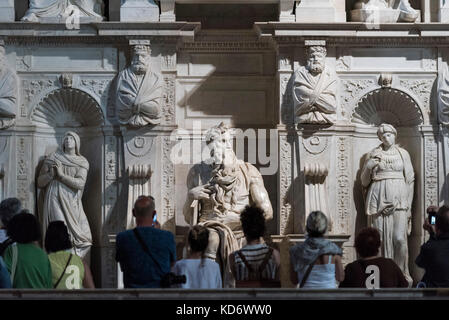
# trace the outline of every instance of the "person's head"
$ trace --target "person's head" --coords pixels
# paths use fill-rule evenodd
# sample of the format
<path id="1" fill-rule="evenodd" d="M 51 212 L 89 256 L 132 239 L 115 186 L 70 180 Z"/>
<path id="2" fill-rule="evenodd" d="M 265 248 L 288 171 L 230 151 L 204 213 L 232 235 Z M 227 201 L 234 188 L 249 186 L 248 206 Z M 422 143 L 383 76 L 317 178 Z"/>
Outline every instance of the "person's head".
<path id="1" fill-rule="evenodd" d="M 376 256 L 378 255 L 381 242 L 380 235 L 377 229 L 369 227 L 371 228 L 365 228 L 361 230 L 358 234 L 355 239 L 355 247 L 358 254 L 361 258 L 366 258 Z"/>
<path id="2" fill-rule="evenodd" d="M 22 210 L 22 208 L 20 200 L 16 198 L 7 198 L 0 203 L 0 227 L 5 228 L 7 228 L 9 221 Z"/>
<path id="3" fill-rule="evenodd" d="M 190 231 L 188 237 L 189 246 L 190 246 L 192 252 L 204 252 L 206 249 L 208 245 L 209 235 L 209 231 L 206 227 L 198 225 L 195 225 Z"/>
<path id="4" fill-rule="evenodd" d="M 79 135 L 72 131 L 69 131 L 65 133 L 63 140 L 63 151 L 65 152 L 69 152 L 69 150 L 75 150 L 75 154 L 80 155 L 80 140 Z"/>
<path id="5" fill-rule="evenodd" d="M 67 227 L 63 221 L 52 221 L 48 226 L 45 237 L 45 249 L 48 253 L 57 252 L 63 250 L 67 250 L 72 248 L 70 237 Z"/>
<path id="6" fill-rule="evenodd" d="M 215 164 L 223 164 L 225 156 L 227 152 L 232 152 L 232 143 L 231 134 L 229 129 L 224 123 L 220 123 L 220 124 L 211 128 L 206 131 L 206 143 L 210 150 L 210 154 L 213 159 Z"/>
<path id="7" fill-rule="evenodd" d="M 244 234 L 247 241 L 257 240 L 264 236 L 265 232 L 265 219 L 263 210 L 257 207 L 253 206 L 247 206 L 241 214 L 240 217 Z"/>
<path id="8" fill-rule="evenodd" d="M 15 215 L 9 222 L 7 232 L 9 237 L 15 242 L 23 244 L 30 243 L 41 240 L 41 230 L 40 225 L 37 219 L 34 215 L 29 213 L 25 210 L 22 210 L 19 214 Z"/>
<path id="9" fill-rule="evenodd" d="M 397 132 L 395 128 L 392 125 L 383 123 L 379 127 L 377 133 L 378 138 L 379 138 L 386 147 L 390 147 L 396 143 Z"/>
<path id="10" fill-rule="evenodd" d="M 133 72 L 137 74 L 145 74 L 149 69 L 149 64 L 150 60 L 151 50 L 150 46 L 144 45 L 134 45 L 132 51 L 133 49 L 133 55 L 131 65 Z"/>
<path id="11" fill-rule="evenodd" d="M 328 220 L 326 216 L 323 212 L 319 211 L 312 211 L 307 218 L 306 225 L 306 230 L 307 232 L 310 237 L 322 237 L 325 233 L 327 230 L 328 224 Z"/>
<path id="12" fill-rule="evenodd" d="M 154 215 L 156 214 L 154 198 L 151 196 L 139 196 L 134 205 L 133 211 L 133 215 L 136 219 L 137 226 L 143 224 L 148 225 L 152 224 Z"/>
<path id="13" fill-rule="evenodd" d="M 307 52 L 308 58 L 307 65 L 307 69 L 311 72 L 315 74 L 318 74 L 323 72 L 325 67 L 325 60 L 327 53 L 326 47 L 322 46 L 310 46 L 312 47 L 308 47 Z"/>
<path id="14" fill-rule="evenodd" d="M 440 234 L 449 233 L 449 207 L 445 205 L 438 210 L 436 218 L 436 222 L 435 227 L 437 234 Z"/>

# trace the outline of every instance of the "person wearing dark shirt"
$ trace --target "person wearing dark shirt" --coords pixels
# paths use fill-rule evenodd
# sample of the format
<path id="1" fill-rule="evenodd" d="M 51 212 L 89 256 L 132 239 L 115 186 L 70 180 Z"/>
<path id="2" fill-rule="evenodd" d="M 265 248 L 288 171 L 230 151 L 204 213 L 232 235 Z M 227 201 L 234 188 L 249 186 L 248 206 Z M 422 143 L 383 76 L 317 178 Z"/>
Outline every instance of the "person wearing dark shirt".
<path id="1" fill-rule="evenodd" d="M 7 248 L 13 243 L 12 239 L 8 237 L 7 232 L 7 226 L 9 222 L 13 217 L 21 212 L 22 208 L 20 200 L 16 198 L 7 198 L 0 203 L 0 256 L 2 256 Z"/>
<path id="2" fill-rule="evenodd" d="M 365 228 L 360 231 L 355 240 L 355 247 L 360 259 L 357 260 L 347 265 L 345 269 L 345 276 L 344 281 L 340 283 L 339 288 L 366 288 L 367 286 L 366 282 L 368 277 L 374 273 L 370 270 L 373 268 L 366 269 L 370 266 L 377 266 L 379 271 L 379 279 L 376 279 L 379 286 L 379 288 L 387 288 L 408 287 L 409 285 L 404 276 L 401 270 L 392 259 L 390 259 L 379 257 L 379 250 L 381 243 L 380 235 L 377 229 L 373 228 Z"/>
<path id="3" fill-rule="evenodd" d="M 425 269 L 425 273 L 421 281 L 425 284 L 426 287 L 433 288 L 442 287 L 449 288 L 449 206 L 442 206 L 438 211 L 436 215 L 436 224 L 432 226 L 426 218 L 425 222 L 423 226 L 424 230 L 428 231 L 430 235 L 430 239 L 421 246 L 421 250 L 415 262 L 421 268 Z"/>
<path id="4" fill-rule="evenodd" d="M 134 230 L 129 230 L 119 233 L 116 240 L 116 261 L 119 262 L 123 275 L 125 288 L 157 288 L 162 287 L 160 283 L 163 276 L 170 271 L 176 260 L 176 249 L 174 237 L 172 233 L 159 229 L 159 223 L 152 221 L 156 213 L 155 209 L 154 198 L 150 196 L 141 196 L 136 200 L 133 210 L 133 215 L 136 219 L 136 226 L 137 233 L 150 252 L 149 255 L 143 245 L 139 240 Z"/>

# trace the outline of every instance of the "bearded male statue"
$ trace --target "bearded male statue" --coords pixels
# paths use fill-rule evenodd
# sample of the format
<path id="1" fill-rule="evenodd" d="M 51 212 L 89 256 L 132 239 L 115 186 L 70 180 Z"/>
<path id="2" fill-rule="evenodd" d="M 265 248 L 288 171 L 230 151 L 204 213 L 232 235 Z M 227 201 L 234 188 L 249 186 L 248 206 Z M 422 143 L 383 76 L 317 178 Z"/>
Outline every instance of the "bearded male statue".
<path id="1" fill-rule="evenodd" d="M 136 40 L 135 45 L 133 41 L 132 50 L 133 54 L 131 64 L 129 67 L 120 72 L 117 82 L 117 92 L 116 105 L 118 109 L 119 122 L 123 125 L 127 125 L 134 128 L 140 128 L 149 125 L 155 125 L 160 123 L 161 115 L 161 108 L 163 96 L 162 89 L 162 75 L 152 71 L 150 65 L 151 49 L 148 41 L 140 41 Z"/>
<path id="2" fill-rule="evenodd" d="M 306 124 L 334 124 L 336 120 L 338 79 L 334 69 L 326 64 L 327 49 L 323 46 L 312 46 L 307 49 L 308 58 L 306 66 L 301 67 L 296 71 L 294 76 L 293 95 L 295 110 L 295 114 L 299 119 L 299 123 Z"/>
<path id="3" fill-rule="evenodd" d="M 242 247 L 244 238 L 240 220 L 240 214 L 247 205 L 254 205 L 263 210 L 266 219 L 273 219 L 273 210 L 260 173 L 253 165 L 238 159 L 233 151 L 230 130 L 222 123 L 213 127 L 206 132 L 206 142 L 210 150 L 211 159 L 210 164 L 203 162 L 194 166 L 189 173 L 187 182 L 189 191 L 184 213 L 187 222 L 193 225 L 197 223 L 209 228 L 209 244 L 205 253 L 206 257 L 217 261 L 221 266 L 223 277 L 223 283 L 225 287 L 233 287 L 233 282 L 228 262 L 228 256 L 234 251 Z M 193 221 L 190 205 L 196 199 L 199 203 L 198 221 Z"/>

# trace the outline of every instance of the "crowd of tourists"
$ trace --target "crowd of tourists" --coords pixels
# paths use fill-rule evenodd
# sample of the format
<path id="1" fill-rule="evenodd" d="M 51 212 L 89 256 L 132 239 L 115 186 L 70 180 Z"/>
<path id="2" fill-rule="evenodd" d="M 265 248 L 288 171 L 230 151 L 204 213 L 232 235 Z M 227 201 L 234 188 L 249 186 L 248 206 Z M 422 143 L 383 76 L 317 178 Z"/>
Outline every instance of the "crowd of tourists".
<path id="1" fill-rule="evenodd" d="M 279 251 L 265 243 L 266 228 L 264 214 L 260 208 L 247 206 L 241 214 L 241 223 L 246 243 L 219 263 L 204 256 L 209 240 L 209 229 L 202 225 L 192 226 L 187 238 L 188 248 L 186 258 L 177 261 L 175 239 L 173 233 L 161 229 L 160 225 L 154 218 L 156 213 L 154 198 L 150 196 L 140 196 L 134 205 L 133 212 L 137 227 L 118 234 L 116 240 L 116 260 L 123 271 L 124 288 L 161 288 L 170 287 L 190 289 L 218 289 L 224 286 L 223 274 L 228 270 L 232 273 L 236 288 L 280 287 L 281 261 Z M 0 288 L 71 289 L 96 288 L 88 263 L 75 254 L 67 227 L 62 220 L 50 222 L 43 238 L 40 224 L 36 217 L 21 207 L 20 201 L 13 197 L 0 202 Z M 342 288 L 366 288 L 372 269 L 377 270 L 376 279 L 379 288 L 406 288 L 412 286 L 395 262 L 380 255 L 381 237 L 376 228 L 364 228 L 355 236 L 355 248 L 359 258 L 343 267 L 342 259 L 343 253 L 341 248 L 325 237 L 329 223 L 325 214 L 315 210 L 308 215 L 306 223 L 307 236 L 304 242 L 296 244 L 289 250 L 291 282 L 299 288 L 319 289 Z M 435 224 L 425 221 L 423 227 L 429 234 L 429 240 L 423 244 L 415 263 L 426 272 L 417 287 L 449 287 L 449 207 L 433 208 L 436 212 Z"/>

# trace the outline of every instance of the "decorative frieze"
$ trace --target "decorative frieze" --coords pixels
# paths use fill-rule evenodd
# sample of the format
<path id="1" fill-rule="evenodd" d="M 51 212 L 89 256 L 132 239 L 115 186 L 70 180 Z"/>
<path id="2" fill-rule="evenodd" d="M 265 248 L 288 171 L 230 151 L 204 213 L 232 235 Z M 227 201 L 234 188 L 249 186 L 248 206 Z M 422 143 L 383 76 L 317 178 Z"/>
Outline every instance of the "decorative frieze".
<path id="1" fill-rule="evenodd" d="M 170 136 L 161 136 L 162 152 L 162 159 L 161 186 L 161 206 L 162 216 L 160 221 L 164 226 L 165 229 L 175 233 L 175 198 L 176 197 L 175 190 L 175 168 L 170 156 L 173 144 L 173 141 L 171 141 Z"/>
<path id="2" fill-rule="evenodd" d="M 337 137 L 337 171 L 336 175 L 337 181 L 337 198 L 336 196 L 337 204 L 337 215 L 334 224 L 334 234 L 349 234 L 350 229 L 349 228 L 351 221 L 351 205 L 352 201 L 351 190 L 350 161 L 350 156 L 351 152 L 349 144 L 349 138 L 345 137 Z"/>
<path id="3" fill-rule="evenodd" d="M 288 226 L 288 222 L 293 220 L 292 218 L 293 211 L 291 195 L 292 181 L 292 146 L 288 140 L 288 136 L 284 134 L 279 135 L 280 153 L 279 190 L 279 231 L 280 235 L 284 235 L 290 233 L 293 231 L 291 226 Z"/>
<path id="4" fill-rule="evenodd" d="M 424 182 L 425 198 L 425 208 L 432 206 L 438 206 L 439 202 L 438 201 L 439 186 L 438 185 L 438 146 L 436 141 L 433 135 L 426 135 L 424 138 L 424 154 L 425 162 L 424 166 L 425 174 Z"/>
<path id="5" fill-rule="evenodd" d="M 341 111 L 343 118 L 348 119 L 352 114 L 357 102 L 361 97 L 362 94 L 372 87 L 377 87 L 375 80 L 371 79 L 341 79 L 340 82 L 342 87 L 341 94 Z"/>

